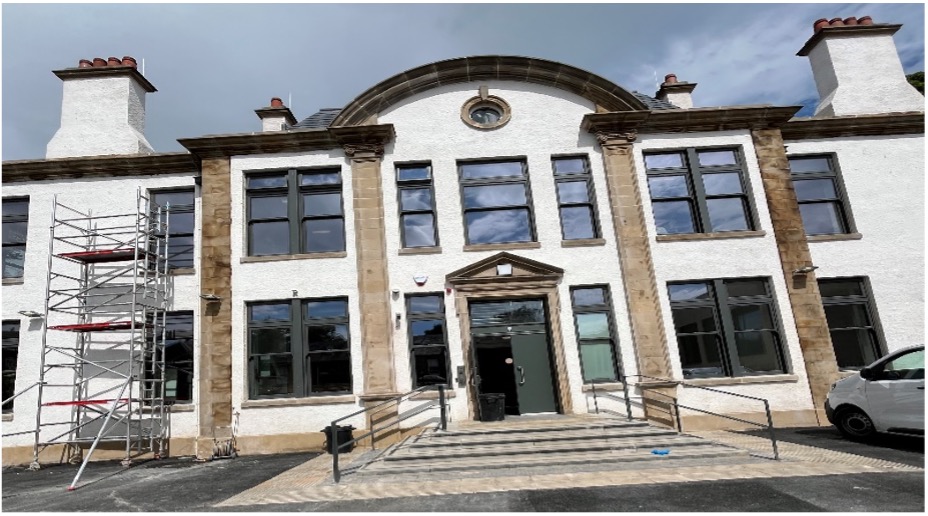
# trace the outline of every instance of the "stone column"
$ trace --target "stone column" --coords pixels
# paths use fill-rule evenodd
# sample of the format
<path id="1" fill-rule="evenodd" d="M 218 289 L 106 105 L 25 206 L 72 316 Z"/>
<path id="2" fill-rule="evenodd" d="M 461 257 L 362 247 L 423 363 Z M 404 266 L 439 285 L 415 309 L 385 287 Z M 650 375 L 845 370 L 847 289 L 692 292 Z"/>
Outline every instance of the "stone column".
<path id="1" fill-rule="evenodd" d="M 639 374 L 661 378 L 671 378 L 671 372 L 667 340 L 664 329 L 650 248 L 632 149 L 638 133 L 631 131 L 618 133 L 599 132 L 596 136 L 602 147 L 604 164 L 615 231 Z M 647 418 L 668 421 L 664 396 L 654 395 L 646 406 Z M 675 395 L 675 388 L 654 389 L 670 396 Z M 649 379 L 642 379 L 646 384 Z"/>
<path id="2" fill-rule="evenodd" d="M 199 268 L 201 293 L 218 295 L 219 301 L 201 301 L 199 328 L 199 352 L 196 358 L 196 364 L 199 374 L 197 403 L 199 427 L 196 443 L 196 456 L 201 459 L 209 459 L 213 453 L 214 438 L 225 440 L 231 438 L 232 415 L 231 368 L 232 347 L 231 284 L 231 208 L 230 159 L 226 157 L 203 159 L 201 167 L 201 211 L 202 227 L 201 250 Z"/>
<path id="3" fill-rule="evenodd" d="M 358 289 L 361 312 L 363 393 L 360 397 L 364 406 L 371 406 L 397 395 L 394 366 L 392 337 L 393 333 L 392 307 L 390 299 L 382 185 L 381 180 L 381 164 L 384 148 L 382 144 L 366 144 L 344 144 L 344 150 L 351 163 L 354 212 L 354 225 L 358 275 Z M 366 424 L 382 427 L 397 415 L 397 407 L 389 407 L 369 418 Z M 398 427 L 375 437 L 378 442 L 391 441 L 393 437 L 398 440 Z"/>
<path id="4" fill-rule="evenodd" d="M 780 129 L 752 129 L 752 137 L 756 152 L 775 237 L 798 334 L 815 411 L 820 425 L 828 425 L 824 412 L 824 402 L 831 385 L 838 377 L 838 367 L 817 282 L 814 273 L 794 274 L 795 270 L 812 265 L 812 259 L 791 178 L 788 160 Z"/>

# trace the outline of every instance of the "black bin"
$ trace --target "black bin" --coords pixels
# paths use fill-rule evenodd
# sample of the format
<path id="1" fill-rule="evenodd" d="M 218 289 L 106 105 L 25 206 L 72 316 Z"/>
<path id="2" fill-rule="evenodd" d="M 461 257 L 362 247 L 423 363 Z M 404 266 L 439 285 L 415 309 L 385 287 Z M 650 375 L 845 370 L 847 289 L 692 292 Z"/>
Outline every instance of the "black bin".
<path id="1" fill-rule="evenodd" d="M 339 453 L 346 453 L 352 451 L 355 445 L 355 442 L 345 448 L 340 446 L 352 440 L 352 433 L 355 428 L 351 425 L 336 425 L 336 435 L 334 440 L 332 434 L 332 426 L 327 426 L 320 431 L 325 434 L 326 441 L 324 446 L 326 451 L 331 454 L 335 451 L 333 446 L 339 446 Z"/>
<path id="2" fill-rule="evenodd" d="M 484 422 L 495 421 L 500 421 L 504 420 L 505 414 L 505 394 L 500 393 L 479 394 L 480 416 L 480 421 Z"/>

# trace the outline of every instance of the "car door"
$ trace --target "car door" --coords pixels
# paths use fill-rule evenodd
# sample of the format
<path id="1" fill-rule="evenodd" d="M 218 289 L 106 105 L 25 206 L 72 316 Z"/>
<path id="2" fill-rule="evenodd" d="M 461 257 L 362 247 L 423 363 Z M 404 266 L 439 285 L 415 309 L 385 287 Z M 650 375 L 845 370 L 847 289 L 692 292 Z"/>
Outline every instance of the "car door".
<path id="1" fill-rule="evenodd" d="M 876 426 L 879 431 L 924 430 L 924 347 L 907 352 L 886 362 L 879 371 L 874 371 L 875 377 L 866 385 L 866 394 L 872 417 Z"/>

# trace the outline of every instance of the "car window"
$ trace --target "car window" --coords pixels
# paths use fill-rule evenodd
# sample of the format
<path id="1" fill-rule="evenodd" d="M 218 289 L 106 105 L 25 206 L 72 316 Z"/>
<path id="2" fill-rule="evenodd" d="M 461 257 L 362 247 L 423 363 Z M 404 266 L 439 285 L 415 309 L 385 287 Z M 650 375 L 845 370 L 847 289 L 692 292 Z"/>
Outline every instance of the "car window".
<path id="1" fill-rule="evenodd" d="M 923 349 L 908 353 L 887 362 L 879 379 L 924 379 L 924 359 L 925 353 Z"/>

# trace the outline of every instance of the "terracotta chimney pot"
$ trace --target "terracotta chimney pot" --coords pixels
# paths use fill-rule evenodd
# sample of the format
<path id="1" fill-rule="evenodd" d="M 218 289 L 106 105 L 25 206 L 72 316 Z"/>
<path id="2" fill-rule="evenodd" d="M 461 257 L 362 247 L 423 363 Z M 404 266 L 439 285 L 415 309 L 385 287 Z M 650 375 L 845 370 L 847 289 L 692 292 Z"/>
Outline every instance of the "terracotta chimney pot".
<path id="1" fill-rule="evenodd" d="M 678 81 L 677 76 L 674 74 L 667 74 L 666 76 L 665 74 L 665 79 L 663 84 L 676 84 Z"/>
<path id="2" fill-rule="evenodd" d="M 830 20 L 830 26 L 834 27 L 837 26 L 843 26 L 844 24 L 842 19 L 838 17 L 837 17 Z"/>
<path id="3" fill-rule="evenodd" d="M 80 59 L 78 67 L 81 68 L 85 68 L 92 67 L 93 63 L 89 60 L 85 59 Z"/>
<path id="4" fill-rule="evenodd" d="M 129 56 L 124 56 L 122 59 L 122 65 L 125 66 L 130 66 L 134 68 L 138 67 L 137 66 L 137 62 L 133 57 Z"/>
<path id="5" fill-rule="evenodd" d="M 283 107 L 284 105 L 281 98 L 277 97 L 273 97 L 271 100 L 270 106 L 276 108 Z"/>
<path id="6" fill-rule="evenodd" d="M 814 33 L 819 31 L 823 28 L 829 26 L 829 22 L 828 19 L 823 18 L 815 21 L 813 25 L 814 29 Z"/>
<path id="7" fill-rule="evenodd" d="M 119 58 L 115 57 L 109 57 L 107 62 L 107 66 L 121 66 L 122 62 Z"/>
<path id="8" fill-rule="evenodd" d="M 871 17 L 869 16 L 860 17 L 857 21 L 859 25 L 873 25 L 873 22 Z"/>
<path id="9" fill-rule="evenodd" d="M 96 57 L 92 61 L 93 67 L 104 67 L 107 65 L 107 61 L 102 58 Z"/>
<path id="10" fill-rule="evenodd" d="M 856 17 L 848 17 L 843 20 L 844 25 L 847 26 L 853 26 L 858 25 L 858 21 Z"/>

